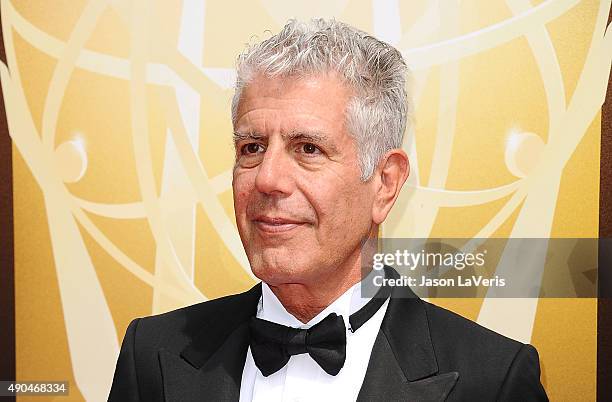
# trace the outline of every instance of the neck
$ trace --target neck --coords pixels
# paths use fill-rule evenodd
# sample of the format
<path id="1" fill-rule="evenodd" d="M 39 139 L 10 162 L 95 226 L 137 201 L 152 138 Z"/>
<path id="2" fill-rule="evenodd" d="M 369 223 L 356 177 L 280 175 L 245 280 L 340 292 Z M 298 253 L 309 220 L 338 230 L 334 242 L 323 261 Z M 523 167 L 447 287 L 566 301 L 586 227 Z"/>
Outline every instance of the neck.
<path id="1" fill-rule="evenodd" d="M 300 321 L 306 323 L 331 304 L 350 288 L 362 279 L 361 265 L 362 257 L 361 250 L 341 266 L 331 267 L 321 272 L 325 272 L 324 276 L 319 275 L 309 280 L 298 283 L 286 283 L 268 284 L 271 290 L 288 312 Z M 369 244 L 367 253 L 373 253 L 376 242 Z"/>
<path id="2" fill-rule="evenodd" d="M 294 283 L 282 284 L 269 287 L 279 300 L 286 310 L 300 321 L 306 323 L 331 304 L 350 288 L 355 284 L 361 280 L 360 266 L 359 269 L 351 270 L 351 272 L 335 281 L 330 278 L 321 279 L 312 285 L 304 283 Z"/>

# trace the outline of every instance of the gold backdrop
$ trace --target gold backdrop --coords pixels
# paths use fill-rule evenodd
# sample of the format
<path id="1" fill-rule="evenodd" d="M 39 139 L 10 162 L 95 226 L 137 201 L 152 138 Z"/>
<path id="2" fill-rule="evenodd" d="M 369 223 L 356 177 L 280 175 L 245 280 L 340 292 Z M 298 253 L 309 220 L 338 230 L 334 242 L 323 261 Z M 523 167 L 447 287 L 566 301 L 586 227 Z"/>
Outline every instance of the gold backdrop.
<path id="1" fill-rule="evenodd" d="M 1 82 L 13 145 L 17 370 L 17 380 L 70 380 L 70 397 L 56 400 L 106 400 L 122 336 L 131 319 L 244 290 L 255 284 L 237 233 L 232 211 L 231 174 L 233 155 L 229 113 L 236 55 L 249 43 L 279 30 L 288 18 L 335 17 L 369 32 L 401 49 L 413 71 L 416 125 L 408 130 L 404 146 L 411 159 L 412 172 L 404 191 L 382 231 L 385 237 L 598 237 L 600 115 L 612 54 L 612 39 L 605 32 L 611 0 L 415 0 L 203 1 L 98 0 L 88 1 L 1 0 L 1 14 L 7 65 L 0 65 Z M 596 299 L 436 299 L 437 303 L 520 341 L 533 343 L 540 351 L 544 384 L 551 400 L 594 401 L 596 381 Z"/>

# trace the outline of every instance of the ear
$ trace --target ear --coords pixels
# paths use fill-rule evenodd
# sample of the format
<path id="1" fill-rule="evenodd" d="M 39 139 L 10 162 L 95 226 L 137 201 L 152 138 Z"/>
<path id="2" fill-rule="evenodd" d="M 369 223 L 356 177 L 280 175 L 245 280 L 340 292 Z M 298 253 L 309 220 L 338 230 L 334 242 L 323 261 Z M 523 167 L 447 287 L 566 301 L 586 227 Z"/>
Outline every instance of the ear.
<path id="1" fill-rule="evenodd" d="M 394 149 L 387 152 L 381 159 L 374 173 L 373 179 L 376 192 L 372 209 L 372 218 L 374 223 L 379 225 L 384 221 L 395 202 L 405 181 L 408 177 L 409 173 L 409 162 L 406 153 L 400 149 Z"/>

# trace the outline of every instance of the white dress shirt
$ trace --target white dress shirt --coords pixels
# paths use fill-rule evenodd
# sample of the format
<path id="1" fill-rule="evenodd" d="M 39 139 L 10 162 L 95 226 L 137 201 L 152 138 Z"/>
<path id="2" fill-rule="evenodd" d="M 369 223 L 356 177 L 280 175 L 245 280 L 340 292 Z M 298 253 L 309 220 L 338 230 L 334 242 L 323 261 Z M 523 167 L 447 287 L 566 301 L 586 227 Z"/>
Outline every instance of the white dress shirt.
<path id="1" fill-rule="evenodd" d="M 292 355 L 285 367 L 265 378 L 255 364 L 249 347 L 242 376 L 240 392 L 240 401 L 272 402 L 325 401 L 355 401 L 357 397 L 365 376 L 371 352 L 388 305 L 388 299 L 375 314 L 354 333 L 349 330 L 348 317 L 362 307 L 371 299 L 361 298 L 361 283 L 359 282 L 348 290 L 306 324 L 302 323 L 287 311 L 267 285 L 262 282 L 262 293 L 256 317 L 295 328 L 309 328 L 322 320 L 332 312 L 342 316 L 347 331 L 346 358 L 344 366 L 336 376 L 329 375 L 307 354 Z"/>

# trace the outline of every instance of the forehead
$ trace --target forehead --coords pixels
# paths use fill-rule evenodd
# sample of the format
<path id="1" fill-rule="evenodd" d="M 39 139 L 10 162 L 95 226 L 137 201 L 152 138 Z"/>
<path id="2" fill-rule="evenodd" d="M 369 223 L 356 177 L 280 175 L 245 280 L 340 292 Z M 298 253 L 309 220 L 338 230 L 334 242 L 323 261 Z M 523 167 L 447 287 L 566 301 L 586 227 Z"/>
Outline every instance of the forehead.
<path id="1" fill-rule="evenodd" d="M 237 108 L 235 130 L 265 131 L 276 130 L 282 131 L 300 129 L 304 126 L 321 131 L 334 130 L 342 130 L 344 126 L 346 106 L 353 93 L 344 82 L 334 74 L 323 75 L 300 77 L 275 77 L 257 76 L 243 89 Z"/>

